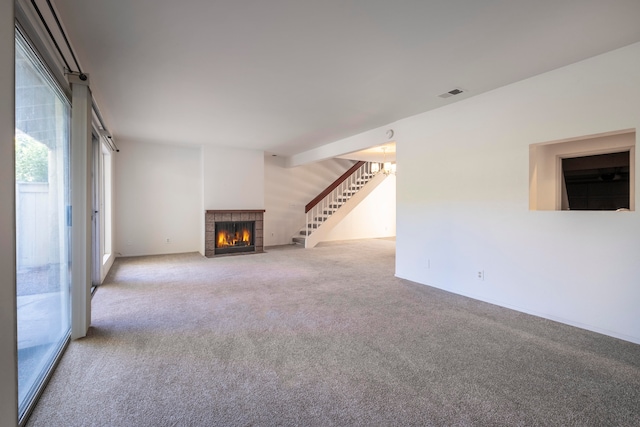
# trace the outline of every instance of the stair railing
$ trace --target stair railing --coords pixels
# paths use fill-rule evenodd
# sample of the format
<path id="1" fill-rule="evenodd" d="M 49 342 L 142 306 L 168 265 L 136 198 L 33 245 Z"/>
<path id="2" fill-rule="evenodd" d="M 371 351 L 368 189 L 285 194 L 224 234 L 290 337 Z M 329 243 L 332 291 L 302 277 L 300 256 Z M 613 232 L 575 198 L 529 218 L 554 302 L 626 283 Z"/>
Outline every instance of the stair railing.
<path id="1" fill-rule="evenodd" d="M 375 174 L 372 168 L 373 162 L 367 162 L 359 161 L 339 178 L 309 203 L 305 207 L 306 216 L 305 223 L 305 238 L 310 235 L 356 192 L 370 180 Z"/>

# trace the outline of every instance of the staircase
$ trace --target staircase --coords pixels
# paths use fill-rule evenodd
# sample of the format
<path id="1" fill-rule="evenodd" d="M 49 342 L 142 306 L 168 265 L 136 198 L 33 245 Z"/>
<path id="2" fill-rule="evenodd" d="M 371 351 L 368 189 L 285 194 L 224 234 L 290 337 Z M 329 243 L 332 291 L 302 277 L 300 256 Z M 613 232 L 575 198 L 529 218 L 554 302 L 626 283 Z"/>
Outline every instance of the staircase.
<path id="1" fill-rule="evenodd" d="M 300 230 L 292 239 L 294 243 L 302 245 L 306 248 L 312 248 L 324 238 L 348 213 L 371 193 L 387 176 L 382 173 L 372 171 L 373 162 L 358 162 L 348 171 L 305 207 L 306 215 L 305 225 Z"/>

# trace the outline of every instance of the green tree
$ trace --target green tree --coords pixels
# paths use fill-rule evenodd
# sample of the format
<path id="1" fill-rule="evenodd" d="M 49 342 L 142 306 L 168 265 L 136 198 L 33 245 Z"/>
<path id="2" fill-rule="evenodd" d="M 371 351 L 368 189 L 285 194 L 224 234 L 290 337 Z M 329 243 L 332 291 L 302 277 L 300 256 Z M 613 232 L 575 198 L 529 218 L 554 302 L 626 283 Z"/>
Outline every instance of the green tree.
<path id="1" fill-rule="evenodd" d="M 16 136 L 15 164 L 16 170 L 16 180 L 22 182 L 48 182 L 48 147 L 25 134 L 21 133 Z"/>

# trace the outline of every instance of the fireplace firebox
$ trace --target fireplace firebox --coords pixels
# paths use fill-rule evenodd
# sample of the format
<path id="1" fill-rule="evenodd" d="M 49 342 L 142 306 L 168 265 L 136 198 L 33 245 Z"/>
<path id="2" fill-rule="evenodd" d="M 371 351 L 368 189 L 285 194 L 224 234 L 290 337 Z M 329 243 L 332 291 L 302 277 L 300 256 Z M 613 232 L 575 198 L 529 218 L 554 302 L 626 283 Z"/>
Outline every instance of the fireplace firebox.
<path id="1" fill-rule="evenodd" d="M 205 257 L 244 255 L 264 252 L 263 239 L 264 210 L 206 210 L 205 215 Z"/>
<path id="2" fill-rule="evenodd" d="M 255 251 L 254 235 L 255 233 L 255 221 L 225 221 L 215 223 L 215 254 L 226 254 L 242 252 L 251 252 Z"/>

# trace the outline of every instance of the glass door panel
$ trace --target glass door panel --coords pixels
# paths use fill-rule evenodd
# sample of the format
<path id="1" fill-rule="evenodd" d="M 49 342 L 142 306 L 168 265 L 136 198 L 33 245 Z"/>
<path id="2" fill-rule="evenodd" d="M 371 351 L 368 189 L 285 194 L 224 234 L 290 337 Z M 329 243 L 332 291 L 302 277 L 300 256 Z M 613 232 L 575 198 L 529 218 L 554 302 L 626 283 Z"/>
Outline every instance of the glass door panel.
<path id="1" fill-rule="evenodd" d="M 70 326 L 70 229 L 67 209 L 70 194 L 69 173 L 69 136 L 70 104 L 21 35 L 16 33 L 16 135 L 15 139 L 16 191 L 17 310 L 18 328 L 18 376 L 19 412 L 21 418 L 35 397 L 69 336 Z"/>

